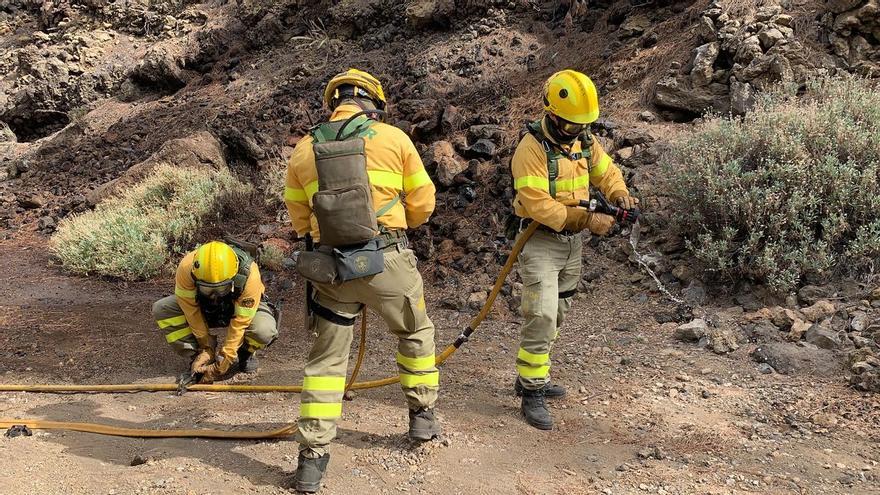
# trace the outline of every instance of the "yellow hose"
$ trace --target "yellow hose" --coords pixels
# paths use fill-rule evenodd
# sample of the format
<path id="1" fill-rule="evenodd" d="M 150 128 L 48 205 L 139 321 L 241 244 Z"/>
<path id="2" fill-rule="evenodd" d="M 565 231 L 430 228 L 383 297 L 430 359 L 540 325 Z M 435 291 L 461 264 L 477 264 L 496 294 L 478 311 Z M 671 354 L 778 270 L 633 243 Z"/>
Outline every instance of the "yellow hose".
<path id="1" fill-rule="evenodd" d="M 296 433 L 298 427 L 294 424 L 270 431 L 228 431 L 211 429 L 137 429 L 90 423 L 81 423 L 23 419 L 0 419 L 0 428 L 9 428 L 15 425 L 24 425 L 33 429 L 59 429 L 115 436 L 146 438 L 181 438 L 246 439 L 268 439 L 288 437 Z M 0 385 L 0 393 L 13 391 L 58 393 L 69 392 L 113 393 L 151 391 L 178 391 L 177 384 L 118 384 L 114 385 Z M 500 273 L 486 302 L 479 313 L 473 318 L 468 328 L 472 333 L 481 324 L 491 309 L 523 246 L 540 224 L 533 221 L 516 241 L 507 260 Z M 197 384 L 187 387 L 187 391 L 239 392 L 248 393 L 301 393 L 302 386 L 273 385 Z M 361 339 L 357 360 L 345 390 L 359 390 L 381 387 L 399 382 L 399 376 L 363 382 L 355 382 L 365 355 L 366 337 L 366 309 L 361 314 Z M 436 358 L 436 364 L 440 365 L 448 359 L 465 339 L 460 338 L 454 344 L 450 344 Z M 569 205 L 577 205 L 577 200 L 563 202 Z"/>

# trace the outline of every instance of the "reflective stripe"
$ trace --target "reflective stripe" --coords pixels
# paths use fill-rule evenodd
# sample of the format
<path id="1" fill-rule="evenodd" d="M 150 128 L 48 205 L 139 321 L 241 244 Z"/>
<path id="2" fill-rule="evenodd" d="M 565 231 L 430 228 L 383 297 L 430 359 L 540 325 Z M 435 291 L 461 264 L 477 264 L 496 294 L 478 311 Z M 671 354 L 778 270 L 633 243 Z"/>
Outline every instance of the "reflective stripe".
<path id="1" fill-rule="evenodd" d="M 193 333 L 191 327 L 186 327 L 169 333 L 165 336 L 167 343 L 172 343 L 181 339 Z"/>
<path id="2" fill-rule="evenodd" d="M 369 180 L 372 186 L 378 186 L 392 188 L 396 190 L 402 190 L 404 182 L 402 175 L 394 172 L 378 170 L 368 170 Z"/>
<path id="3" fill-rule="evenodd" d="M 310 201 L 314 194 L 318 191 L 319 185 L 317 180 L 309 183 L 305 185 L 305 191 L 308 201 Z"/>
<path id="4" fill-rule="evenodd" d="M 334 419 L 341 416 L 342 408 L 342 403 L 300 403 L 300 415 L 302 418 L 315 419 Z"/>
<path id="5" fill-rule="evenodd" d="M 520 376 L 524 378 L 546 378 L 549 374 L 550 366 L 543 366 L 535 367 L 529 366 L 517 365 L 517 369 Z"/>
<path id="6" fill-rule="evenodd" d="M 520 189 L 526 187 L 530 187 L 539 189 L 544 190 L 549 190 L 549 179 L 545 177 L 533 176 L 523 176 L 515 179 L 515 189 L 519 190 Z"/>
<path id="7" fill-rule="evenodd" d="M 431 184 L 431 180 L 427 171 L 423 169 L 421 171 L 409 176 L 405 177 L 403 181 L 404 191 L 408 192 L 425 185 Z"/>
<path id="8" fill-rule="evenodd" d="M 431 370 L 435 364 L 435 355 L 416 358 L 407 357 L 398 352 L 396 356 L 397 363 L 412 371 L 416 371 Z"/>
<path id="9" fill-rule="evenodd" d="M 400 373 L 400 383 L 403 388 L 414 388 L 421 385 L 432 387 L 436 387 L 439 386 L 439 371 L 421 375 L 416 375 L 404 373 Z"/>
<path id="10" fill-rule="evenodd" d="M 248 344 L 250 348 L 250 350 L 256 350 L 265 347 L 263 344 L 249 337 L 245 336 L 245 340 Z"/>
<path id="11" fill-rule="evenodd" d="M 236 316 L 240 316 L 253 318 L 257 312 L 257 307 L 252 308 L 248 308 L 235 304 L 235 312 Z"/>
<path id="12" fill-rule="evenodd" d="M 594 164 L 590 172 L 590 177 L 596 178 L 601 177 L 606 173 L 609 166 L 612 162 L 612 160 L 609 155 L 603 153 L 599 158 L 597 163 Z"/>
<path id="13" fill-rule="evenodd" d="M 197 290 L 193 289 L 191 290 L 182 288 L 178 286 L 175 289 L 175 295 L 178 297 L 188 299 L 195 299 L 197 294 Z"/>
<path id="14" fill-rule="evenodd" d="M 305 376 L 303 383 L 303 391 L 317 391 L 340 392 L 344 391 L 346 378 L 341 376 Z"/>
<path id="15" fill-rule="evenodd" d="M 285 187 L 284 192 L 284 199 L 287 201 L 304 203 L 308 203 L 308 197 L 306 193 L 305 189 L 296 189 L 288 187 Z"/>
<path id="16" fill-rule="evenodd" d="M 185 315 L 177 316 L 161 320 L 157 320 L 157 323 L 160 329 L 163 329 L 172 326 L 176 326 L 186 324 L 186 319 Z"/>
<path id="17" fill-rule="evenodd" d="M 578 189 L 584 189 L 588 187 L 589 181 L 589 175 L 583 175 L 573 178 L 575 179 L 565 179 L 557 181 L 557 191 L 574 191 Z"/>
<path id="18" fill-rule="evenodd" d="M 550 353 L 536 354 L 529 352 L 522 348 L 520 348 L 518 352 L 517 358 L 522 361 L 534 366 L 538 366 L 547 364 L 550 359 Z"/>

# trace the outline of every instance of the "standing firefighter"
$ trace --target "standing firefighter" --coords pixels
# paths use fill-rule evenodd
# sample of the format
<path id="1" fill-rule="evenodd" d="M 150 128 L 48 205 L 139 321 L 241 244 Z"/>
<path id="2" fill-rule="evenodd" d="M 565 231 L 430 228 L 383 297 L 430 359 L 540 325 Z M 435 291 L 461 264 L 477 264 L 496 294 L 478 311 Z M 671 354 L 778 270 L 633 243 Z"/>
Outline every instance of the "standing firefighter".
<path id="1" fill-rule="evenodd" d="M 582 256 L 582 231 L 587 229 L 598 235 L 607 235 L 615 220 L 610 216 L 564 205 L 560 201 L 574 199 L 587 200 L 591 184 L 620 206 L 631 209 L 638 201 L 630 196 L 619 169 L 588 130 L 588 125 L 598 119 L 599 111 L 597 92 L 593 83 L 586 75 L 571 69 L 552 74 L 543 87 L 544 118 L 530 123 L 512 158 L 511 167 L 516 195 L 513 204 L 520 232 L 534 220 L 541 224 L 525 245 L 518 259 L 520 275 L 523 283 L 521 309 L 524 320 L 516 363 L 518 375 L 514 391 L 523 398 L 521 408 L 528 424 L 543 430 L 552 429 L 552 419 L 544 399 L 564 396 L 566 390 L 549 382 L 551 347 L 570 307 L 581 274 Z"/>
<path id="2" fill-rule="evenodd" d="M 153 315 L 166 340 L 177 353 L 191 358 L 191 372 L 202 375 L 201 383 L 210 383 L 225 375 L 236 362 L 241 371 L 252 372 L 257 370 L 255 352 L 271 344 L 278 335 L 275 316 L 269 304 L 262 300 L 264 288 L 257 265 L 245 251 L 218 241 L 213 241 L 202 245 L 185 256 L 178 265 L 176 276 L 175 295 L 162 298 L 153 305 Z M 228 327 L 225 342 L 215 354 L 216 338 L 209 333 L 209 328 Z"/>
<path id="3" fill-rule="evenodd" d="M 310 329 L 317 336 L 305 367 L 298 436 L 300 447 L 295 489 L 306 492 L 316 492 L 329 460 L 328 444 L 336 436 L 336 421 L 340 416 L 355 315 L 365 306 L 379 313 L 399 340 L 396 358 L 402 388 L 409 406 L 409 438 L 426 442 L 441 432 L 433 411 L 439 388 L 439 373 L 435 365 L 434 327 L 426 313 L 423 285 L 412 250 L 408 246 L 405 229 L 421 226 L 433 212 L 435 189 L 411 140 L 400 130 L 377 120 L 383 116 L 386 100 L 380 82 L 368 73 L 351 69 L 332 78 L 324 91 L 324 102 L 333 112 L 328 122 L 315 127 L 296 146 L 289 163 L 284 197 L 295 229 L 300 235 L 308 234 L 316 243 L 314 249 L 300 253 L 296 269 L 315 285 L 315 292 L 306 294 L 311 312 Z M 405 202 L 401 202 L 400 193 L 406 193 Z"/>

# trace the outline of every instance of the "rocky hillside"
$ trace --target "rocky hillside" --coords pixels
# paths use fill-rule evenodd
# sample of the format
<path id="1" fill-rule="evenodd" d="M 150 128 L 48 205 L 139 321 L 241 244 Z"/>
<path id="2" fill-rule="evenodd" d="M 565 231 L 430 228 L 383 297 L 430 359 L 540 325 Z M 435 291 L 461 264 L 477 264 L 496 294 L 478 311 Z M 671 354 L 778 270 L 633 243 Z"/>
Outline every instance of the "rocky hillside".
<path id="1" fill-rule="evenodd" d="M 512 193 L 508 163 L 524 121 L 540 114 L 539 88 L 548 74 L 568 66 L 591 74 L 601 90 L 603 116 L 594 128 L 646 205 L 641 248 L 662 282 L 697 308 L 711 300 L 742 308 L 742 314 L 782 302 L 744 285 L 733 292 L 706 286 L 693 268 L 683 240 L 667 228 L 670 213 L 656 165 L 669 139 L 706 111 L 749 113 L 759 95 L 777 83 L 802 85 L 812 77 L 842 73 L 876 76 L 880 57 L 880 23 L 877 0 L 770 2 L 755 1 L 457 0 L 224 1 L 70 0 L 0 0 L 0 159 L 6 178 L 0 182 L 0 226 L 4 238 L 52 234 L 61 218 L 88 210 L 162 161 L 182 166 L 226 166 L 238 177 L 256 185 L 260 193 L 220 212 L 200 236 L 229 234 L 294 250 L 297 241 L 279 199 L 284 162 L 305 130 L 326 116 L 319 99 L 327 78 L 352 65 L 372 72 L 384 81 L 391 103 L 390 121 L 413 138 L 439 190 L 436 215 L 413 236 L 427 279 L 447 295 L 440 304 L 447 308 L 479 307 L 509 247 L 500 234 Z M 772 311 L 763 318 L 785 331 L 840 348 L 866 348 L 860 314 L 873 315 L 877 305 L 851 291 L 853 301 L 821 318 L 810 318 L 798 301 Z M 590 242 L 591 251 L 611 262 L 633 261 L 625 235 Z M 769 328 L 735 315 L 737 336 L 720 338 L 729 349 Z M 660 323 L 690 321 L 691 311 L 678 309 L 655 314 Z M 595 266 L 586 268 L 581 290 L 590 290 L 604 275 Z M 628 282 L 656 292 L 652 277 L 636 272 Z M 701 324 L 685 337 L 709 343 Z M 513 279 L 504 290 L 512 305 L 519 286 Z M 859 370 L 880 366 L 862 355 Z M 500 304 L 496 316 L 507 316 L 509 309 Z M 195 148 L 181 149 L 181 143 L 199 143 Z"/>

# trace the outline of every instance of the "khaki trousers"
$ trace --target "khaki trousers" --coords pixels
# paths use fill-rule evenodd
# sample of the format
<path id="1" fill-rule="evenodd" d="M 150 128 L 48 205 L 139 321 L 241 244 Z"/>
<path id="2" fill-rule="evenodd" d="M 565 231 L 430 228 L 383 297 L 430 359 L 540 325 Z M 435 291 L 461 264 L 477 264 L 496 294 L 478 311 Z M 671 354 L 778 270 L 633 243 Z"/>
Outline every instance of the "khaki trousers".
<path id="1" fill-rule="evenodd" d="M 152 312 L 160 330 L 164 333 L 166 341 L 174 350 L 178 354 L 190 358 L 194 357 L 200 347 L 188 324 L 183 312 L 177 303 L 176 296 L 172 295 L 156 301 L 153 306 Z M 272 310 L 266 302 L 262 300 L 249 327 L 245 330 L 244 341 L 251 353 L 272 343 L 278 336 L 277 325 Z"/>
<path id="2" fill-rule="evenodd" d="M 521 331 L 521 341 L 516 360 L 516 365 L 520 381 L 525 389 L 532 390 L 540 389 L 549 382 L 549 374 L 551 363 L 550 354 L 552 345 L 569 309 L 581 275 L 582 255 L 582 238 L 580 234 L 565 236 L 538 229 L 525 245 L 518 258 L 519 273 L 523 284 L 521 300 L 521 311 L 524 321 Z"/>
<path id="3" fill-rule="evenodd" d="M 335 314 L 331 320 L 314 313 L 309 326 L 316 337 L 305 368 L 297 438 L 302 450 L 311 449 L 313 454 L 321 455 L 327 451 L 329 444 L 336 435 L 336 423 L 342 412 L 342 403 L 353 332 L 353 321 L 364 304 L 381 316 L 391 332 L 399 338 L 396 359 L 402 388 L 410 409 L 432 408 L 436 401 L 439 388 L 439 372 L 435 365 L 435 329 L 426 312 L 422 278 L 418 271 L 414 253 L 400 244 L 384 249 L 384 271 L 379 274 L 336 284 L 315 284 L 317 304 Z"/>

